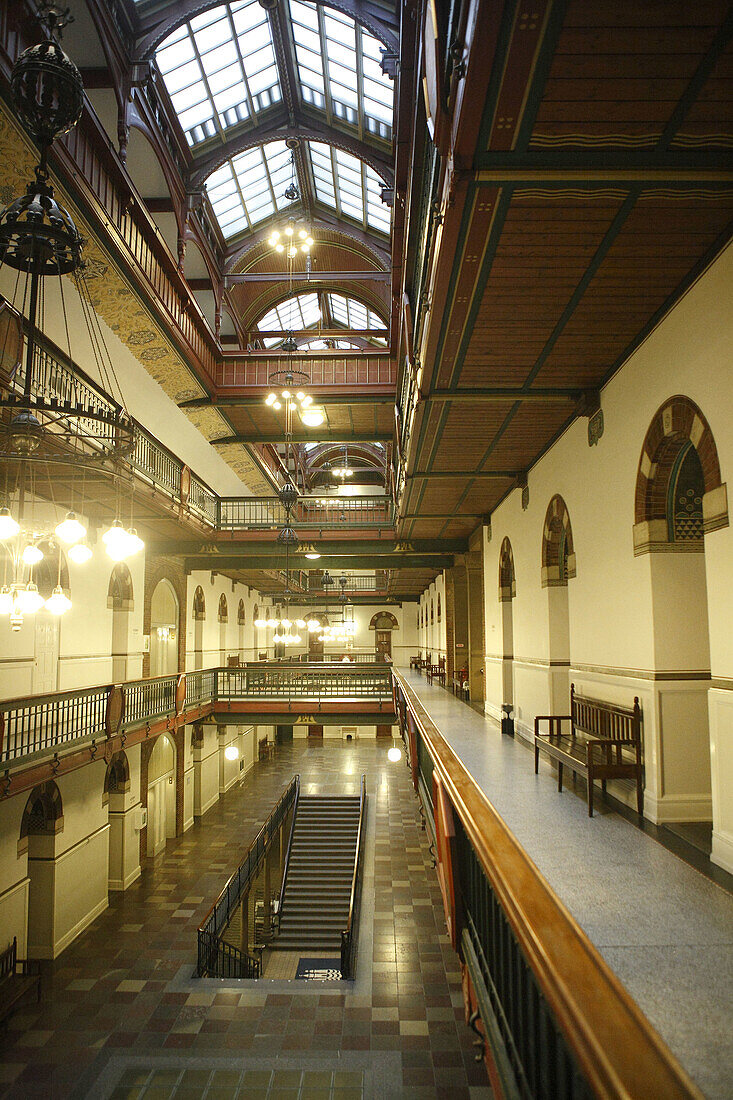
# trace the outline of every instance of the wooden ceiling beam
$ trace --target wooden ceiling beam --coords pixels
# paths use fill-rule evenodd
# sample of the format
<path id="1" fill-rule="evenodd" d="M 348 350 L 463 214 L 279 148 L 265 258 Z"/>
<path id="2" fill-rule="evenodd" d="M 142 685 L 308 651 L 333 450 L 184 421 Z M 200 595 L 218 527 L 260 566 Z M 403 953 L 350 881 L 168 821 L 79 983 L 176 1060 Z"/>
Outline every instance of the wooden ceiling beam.
<path id="1" fill-rule="evenodd" d="M 283 428 L 280 432 L 274 431 L 262 433 L 245 433 L 232 435 L 209 440 L 211 445 L 248 444 L 275 444 L 288 442 L 297 443 L 313 443 L 316 439 L 320 442 L 344 444 L 356 443 L 391 442 L 393 436 L 392 432 L 359 432 L 349 433 L 342 430 L 324 431 L 323 428 L 311 429 L 310 433 L 304 431 L 292 433 L 288 438 Z"/>

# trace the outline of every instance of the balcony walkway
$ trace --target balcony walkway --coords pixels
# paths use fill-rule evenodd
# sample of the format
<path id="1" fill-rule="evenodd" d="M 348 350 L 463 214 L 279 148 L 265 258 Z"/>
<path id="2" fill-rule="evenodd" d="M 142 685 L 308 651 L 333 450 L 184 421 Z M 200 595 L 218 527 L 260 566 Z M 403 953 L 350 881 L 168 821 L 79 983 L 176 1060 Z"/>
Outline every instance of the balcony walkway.
<path id="1" fill-rule="evenodd" d="M 518 741 L 502 736 L 495 724 L 440 687 L 428 685 L 420 674 L 400 670 L 432 721 L 474 778 L 555 891 L 707 1097 L 728 1100 L 733 1092 L 733 896 L 606 805 L 599 794 L 594 818 L 589 820 L 583 780 L 560 794 L 548 762 L 541 759 L 539 776 L 534 775 L 533 755 Z"/>

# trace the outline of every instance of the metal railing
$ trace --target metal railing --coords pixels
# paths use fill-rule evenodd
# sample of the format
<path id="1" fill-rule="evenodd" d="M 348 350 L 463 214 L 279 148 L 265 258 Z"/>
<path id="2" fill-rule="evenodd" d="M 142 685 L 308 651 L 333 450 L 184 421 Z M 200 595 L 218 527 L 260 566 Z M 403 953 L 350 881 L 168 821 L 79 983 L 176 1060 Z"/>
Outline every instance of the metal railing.
<path id="1" fill-rule="evenodd" d="M 106 685 L 102 687 L 36 696 L 29 698 L 13 700 L 0 704 L 0 760 L 6 764 L 36 753 L 54 749 L 63 744 L 85 738 L 105 737 L 106 733 L 106 714 L 111 687 Z"/>
<path id="2" fill-rule="evenodd" d="M 185 720 L 185 712 L 255 700 L 302 700 L 312 703 L 339 700 L 364 700 L 381 705 L 392 702 L 391 667 L 374 663 L 369 664 L 288 664 L 277 662 L 259 662 L 235 668 L 205 669 L 178 675 L 23 698 L 0 702 L 0 765 L 12 763 L 37 753 L 55 750 L 61 746 L 106 737 L 166 718 Z M 109 718 L 110 705 L 114 698 L 114 717 Z"/>
<path id="3" fill-rule="evenodd" d="M 392 699 L 390 667 L 377 665 L 368 666 L 358 665 L 349 667 L 341 664 L 330 664 L 324 667 L 280 664 L 272 665 L 259 663 L 231 669 L 221 669 L 217 671 L 216 701 L 223 702 L 245 698 L 295 698 L 316 701 L 338 698 L 344 699 L 365 698 Z"/>
<path id="4" fill-rule="evenodd" d="M 229 879 L 199 927 L 198 932 L 198 952 L 197 977 L 260 977 L 260 962 L 233 947 L 223 953 L 221 935 L 232 918 L 235 908 L 247 894 L 275 837 L 289 812 L 296 804 L 300 786 L 300 777 L 296 774 L 261 828 L 242 861 Z M 225 962 L 231 968 L 240 965 L 246 969 L 247 973 L 221 973 L 217 968 Z"/>
<path id="5" fill-rule="evenodd" d="M 452 942 L 465 962 L 478 1009 L 471 1020 L 502 1087 L 501 1094 L 513 1100 L 590 1100 L 591 1096 L 619 1100 L 640 1096 L 699 1099 L 700 1094 L 592 944 L 562 904 L 451 748 L 447 745 L 401 674 L 395 671 L 396 708 L 409 751 L 415 788 L 421 793 L 424 812 L 434 835 L 441 869 L 441 885 Z M 433 810 L 433 792 L 438 792 L 442 811 Z M 482 1023 L 481 1033 L 475 1027 L 478 1017 Z"/>
<path id="6" fill-rule="evenodd" d="M 366 775 L 361 775 L 360 808 L 355 861 L 351 890 L 347 926 L 341 933 L 341 979 L 352 980 L 356 977 L 356 966 L 358 950 L 359 920 L 363 873 L 363 853 L 365 833 L 366 798 Z"/>
<path id="7" fill-rule="evenodd" d="M 394 509 L 391 499 L 385 496 L 369 496 L 325 498 L 301 496 L 291 511 L 291 525 L 295 528 L 313 527 L 319 530 L 338 528 L 351 525 L 379 528 L 392 526 L 394 522 Z M 281 527 L 285 520 L 285 510 L 277 497 L 221 497 L 220 502 L 220 514 L 219 525 L 222 530 L 268 529 Z"/>

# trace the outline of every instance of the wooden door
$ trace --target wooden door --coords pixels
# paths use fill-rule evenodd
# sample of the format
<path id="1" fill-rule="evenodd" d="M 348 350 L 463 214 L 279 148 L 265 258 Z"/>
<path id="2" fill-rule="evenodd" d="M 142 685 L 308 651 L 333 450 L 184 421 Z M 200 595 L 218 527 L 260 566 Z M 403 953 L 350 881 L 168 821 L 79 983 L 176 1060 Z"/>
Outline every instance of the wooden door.
<path id="1" fill-rule="evenodd" d="M 54 692 L 58 689 L 59 625 L 57 619 L 52 619 L 48 613 L 40 612 L 36 614 L 34 661 L 32 680 L 32 689 L 34 694 L 44 694 Z"/>
<path id="2" fill-rule="evenodd" d="M 386 738 L 393 739 L 393 729 L 392 725 L 376 725 L 376 734 L 377 738 Z"/>
<path id="3" fill-rule="evenodd" d="M 375 658 L 378 663 L 385 663 L 387 656 L 391 657 L 391 631 L 387 630 L 375 630 Z"/>
<path id="4" fill-rule="evenodd" d="M 309 646 L 308 647 L 308 657 L 310 661 L 323 661 L 324 647 L 324 643 L 320 638 L 318 632 L 309 632 L 308 637 Z"/>
<path id="5" fill-rule="evenodd" d="M 323 725 L 309 724 L 308 731 L 308 738 L 323 739 Z"/>

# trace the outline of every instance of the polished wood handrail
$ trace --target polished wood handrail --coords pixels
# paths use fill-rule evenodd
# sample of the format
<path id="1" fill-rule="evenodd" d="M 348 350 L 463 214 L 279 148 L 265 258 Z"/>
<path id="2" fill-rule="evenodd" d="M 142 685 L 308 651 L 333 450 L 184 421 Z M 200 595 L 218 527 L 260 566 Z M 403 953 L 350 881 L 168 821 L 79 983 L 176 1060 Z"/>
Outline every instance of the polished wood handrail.
<path id="1" fill-rule="evenodd" d="M 393 668 L 393 675 L 409 706 L 436 770 L 554 1017 L 595 1095 L 610 1100 L 637 1100 L 642 1097 L 663 1097 L 667 1100 L 701 1100 L 703 1096 L 556 894 L 432 721 L 406 679 Z"/>
<path id="2" fill-rule="evenodd" d="M 356 842 L 354 872 L 353 870 L 352 881 L 349 905 L 349 913 L 346 928 L 345 930 L 347 934 L 351 932 L 354 915 L 354 904 L 360 860 L 359 858 L 362 840 L 364 820 L 364 815 L 366 799 L 366 776 L 364 773 L 361 778 L 359 823 Z"/>

